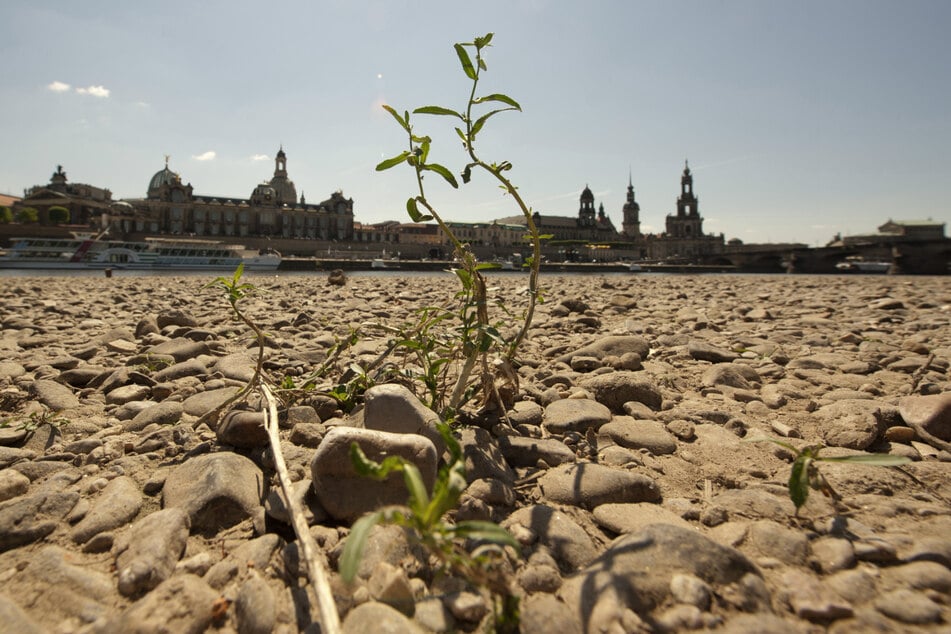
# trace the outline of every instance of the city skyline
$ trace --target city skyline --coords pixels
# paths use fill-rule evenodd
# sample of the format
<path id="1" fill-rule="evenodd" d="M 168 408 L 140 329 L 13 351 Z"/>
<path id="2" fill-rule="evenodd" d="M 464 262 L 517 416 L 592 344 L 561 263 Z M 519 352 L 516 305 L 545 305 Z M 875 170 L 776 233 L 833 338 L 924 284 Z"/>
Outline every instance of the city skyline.
<path id="1" fill-rule="evenodd" d="M 888 218 L 950 220 L 942 185 L 951 166 L 949 88 L 942 69 L 951 49 L 942 32 L 951 19 L 951 5 L 941 2 L 806 2 L 795 5 L 767 2 L 598 2 L 582 5 L 534 0 L 485 3 L 478 14 L 461 21 L 449 2 L 292 3 L 275 8 L 252 2 L 189 4 L 171 1 L 141 13 L 135 6 L 106 1 L 84 4 L 12 1 L 0 8 L 0 48 L 10 68 L 5 84 L 17 97 L 0 104 L 8 150 L 0 159 L 0 192 L 20 195 L 24 188 L 43 183 L 59 163 L 73 181 L 111 188 L 115 198 L 140 198 L 168 153 L 171 167 L 200 194 L 247 198 L 256 185 L 271 176 L 275 151 L 284 145 L 290 177 L 309 200 L 321 200 L 337 189 L 354 199 L 355 219 L 363 223 L 407 219 L 403 203 L 415 190 L 409 170 L 374 171 L 375 163 L 404 149 L 406 140 L 381 104 L 401 110 L 432 104 L 461 107 L 469 90 L 451 45 L 491 31 L 496 33 L 481 89 L 507 94 L 521 103 L 524 112 L 495 116 L 479 139 L 485 159 L 513 162 L 511 176 L 536 212 L 573 216 L 586 184 L 618 227 L 629 177 L 634 184 L 644 233 L 662 233 L 666 216 L 675 212 L 683 161 L 689 159 L 706 232 L 750 242 L 826 243 L 833 235 L 871 232 Z M 455 193 L 432 180 L 430 195 L 448 220 L 477 222 L 514 215 L 517 211 L 484 176 Z M 439 118 L 417 117 L 418 131 L 434 136 L 433 157 L 458 172 L 466 162 L 453 131 Z"/>

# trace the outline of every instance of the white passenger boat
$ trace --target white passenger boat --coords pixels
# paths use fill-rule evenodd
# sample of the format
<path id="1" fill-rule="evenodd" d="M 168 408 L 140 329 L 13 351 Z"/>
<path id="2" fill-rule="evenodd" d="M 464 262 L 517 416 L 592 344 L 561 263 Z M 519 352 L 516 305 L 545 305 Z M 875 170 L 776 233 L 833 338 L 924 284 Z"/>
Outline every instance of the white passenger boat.
<path id="1" fill-rule="evenodd" d="M 74 233 L 72 238 L 18 238 L 0 257 L 0 268 L 31 269 L 117 269 L 140 270 L 233 270 L 243 262 L 245 271 L 272 271 L 277 269 L 281 261 L 280 254 L 273 250 L 250 250 L 238 245 L 229 245 L 209 240 L 168 238 L 161 237 L 147 238 L 143 241 L 129 241 L 104 239 L 102 234 Z"/>

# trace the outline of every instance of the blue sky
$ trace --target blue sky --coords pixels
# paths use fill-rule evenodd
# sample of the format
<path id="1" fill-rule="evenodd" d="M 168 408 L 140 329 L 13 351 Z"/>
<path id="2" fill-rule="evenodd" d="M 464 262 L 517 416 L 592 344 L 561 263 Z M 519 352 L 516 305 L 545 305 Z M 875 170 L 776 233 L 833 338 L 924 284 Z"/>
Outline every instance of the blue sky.
<path id="1" fill-rule="evenodd" d="M 249 2 L 245 0 L 141 2 L 6 0 L 0 6 L 0 64 L 2 68 L 0 192 L 21 195 L 24 188 L 45 182 L 60 163 L 72 180 L 111 188 L 115 197 L 143 197 L 149 180 L 170 154 L 170 166 L 199 193 L 245 198 L 274 172 L 273 156 L 283 143 L 290 177 L 312 203 L 339 189 L 353 199 L 357 221 L 405 220 L 404 202 L 415 190 L 409 169 L 376 173 L 375 163 L 404 149 L 403 133 L 378 105 L 385 102 L 400 110 L 433 104 L 462 109 L 470 89 L 451 44 L 495 32 L 481 89 L 513 96 L 524 111 L 495 116 L 479 138 L 484 159 L 513 162 L 512 177 L 533 209 L 546 214 L 575 215 L 581 191 L 587 184 L 619 228 L 629 175 L 641 207 L 642 230 L 659 232 L 675 207 L 684 160 L 689 159 L 706 231 L 749 242 L 788 241 L 823 244 L 836 234 L 870 233 L 889 218 L 951 221 L 946 185 L 951 168 L 951 2 L 944 0 L 696 0 L 646 1 L 486 0 L 476 3 L 422 0 Z M 517 211 L 487 178 L 479 176 L 457 193 L 431 179 L 430 197 L 448 219 L 474 221 L 514 215 Z M 432 159 L 460 171 L 466 158 L 445 119 L 418 117 L 416 130 L 434 137 Z"/>

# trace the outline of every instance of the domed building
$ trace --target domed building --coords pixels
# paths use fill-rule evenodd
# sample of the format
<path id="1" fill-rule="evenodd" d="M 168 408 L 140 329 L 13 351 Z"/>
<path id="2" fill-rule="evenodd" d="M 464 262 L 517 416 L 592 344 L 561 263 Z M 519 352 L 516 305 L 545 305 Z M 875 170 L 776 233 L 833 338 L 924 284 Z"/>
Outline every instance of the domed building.
<path id="1" fill-rule="evenodd" d="M 272 179 L 255 187 L 248 199 L 194 194 L 192 184 L 183 182 L 179 174 L 169 168 L 167 156 L 165 167 L 153 175 L 149 182 L 146 198 L 127 200 L 137 210 L 133 222 L 125 221 L 118 229 L 127 233 L 171 234 L 215 238 L 254 238 L 259 237 L 310 240 L 331 240 L 344 241 L 353 239 L 353 200 L 344 198 L 341 192 L 336 192 L 328 199 L 317 204 L 307 204 L 302 194 L 298 200 L 296 187 L 287 174 L 287 156 L 282 145 L 275 158 L 275 170 Z"/>

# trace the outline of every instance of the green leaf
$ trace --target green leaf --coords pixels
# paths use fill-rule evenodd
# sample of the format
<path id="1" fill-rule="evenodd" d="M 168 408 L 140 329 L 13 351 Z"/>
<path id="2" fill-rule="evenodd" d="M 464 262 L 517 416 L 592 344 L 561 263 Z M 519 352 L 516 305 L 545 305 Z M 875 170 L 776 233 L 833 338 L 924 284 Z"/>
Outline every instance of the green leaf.
<path id="1" fill-rule="evenodd" d="M 430 505 L 430 500 L 419 469 L 412 462 L 404 462 L 403 474 L 405 483 L 410 496 L 409 501 L 409 505 L 414 514 L 418 516 L 424 515 L 427 509 Z"/>
<path id="2" fill-rule="evenodd" d="M 898 466 L 912 462 L 908 457 L 904 456 L 884 454 L 866 454 L 864 455 L 836 456 L 837 457 L 823 457 L 818 460 L 825 462 L 838 462 L 862 464 L 878 466 Z"/>
<path id="3" fill-rule="evenodd" d="M 463 45 L 456 43 L 454 47 L 460 62 L 465 73 L 470 80 L 477 80 L 477 74 L 468 53 Z"/>
<path id="4" fill-rule="evenodd" d="M 797 510 L 805 504 L 809 494 L 809 479 L 808 474 L 812 459 L 801 455 L 793 464 L 788 484 L 790 498 Z"/>
<path id="5" fill-rule="evenodd" d="M 512 108 L 495 109 L 482 116 L 474 122 L 470 130 L 470 138 L 474 138 L 477 133 L 481 130 L 487 120 L 492 116 L 501 112 L 512 110 Z"/>
<path id="6" fill-rule="evenodd" d="M 489 102 L 502 102 L 512 107 L 504 109 L 506 110 L 513 109 L 521 111 L 521 108 L 518 102 L 504 94 L 496 93 L 473 99 L 472 104 L 479 104 Z"/>
<path id="7" fill-rule="evenodd" d="M 509 545 L 519 549 L 519 544 L 515 539 L 507 530 L 492 522 L 484 521 L 472 520 L 460 522 L 453 527 L 452 531 L 457 537 L 474 539 L 480 541 L 487 541 L 495 543 Z"/>
<path id="8" fill-rule="evenodd" d="M 454 188 L 458 188 L 458 183 L 454 175 L 446 168 L 439 164 L 433 163 L 422 166 L 424 169 L 438 173 Z"/>
<path id="9" fill-rule="evenodd" d="M 376 171 L 383 171 L 391 168 L 407 160 L 413 154 L 408 151 L 404 151 L 399 155 L 383 161 L 376 166 Z"/>
<path id="10" fill-rule="evenodd" d="M 352 526 L 339 561 L 339 572 L 346 583 L 352 582 L 355 576 L 372 528 L 383 519 L 383 511 L 378 511 L 364 516 L 355 522 Z"/>
<path id="11" fill-rule="evenodd" d="M 473 42 L 477 49 L 480 49 L 490 45 L 490 43 L 494 35 L 495 34 L 491 32 L 481 37 L 476 37 Z"/>
<path id="12" fill-rule="evenodd" d="M 439 106 L 425 106 L 414 109 L 414 114 L 423 114 L 438 115 L 453 116 L 462 120 L 464 120 L 464 116 L 460 113 L 451 109 Z"/>
<path id="13" fill-rule="evenodd" d="M 476 270 L 488 270 L 501 268 L 501 264 L 494 262 L 481 262 L 476 265 Z"/>
<path id="14" fill-rule="evenodd" d="M 414 222 L 425 222 L 432 219 L 432 216 L 424 214 L 419 210 L 416 198 L 408 198 L 406 205 L 407 211 L 409 215 Z"/>
<path id="15" fill-rule="evenodd" d="M 404 130 L 409 133 L 411 131 L 409 123 L 408 112 L 405 118 L 400 116 L 393 108 L 383 103 L 382 107 L 393 116 Z"/>

